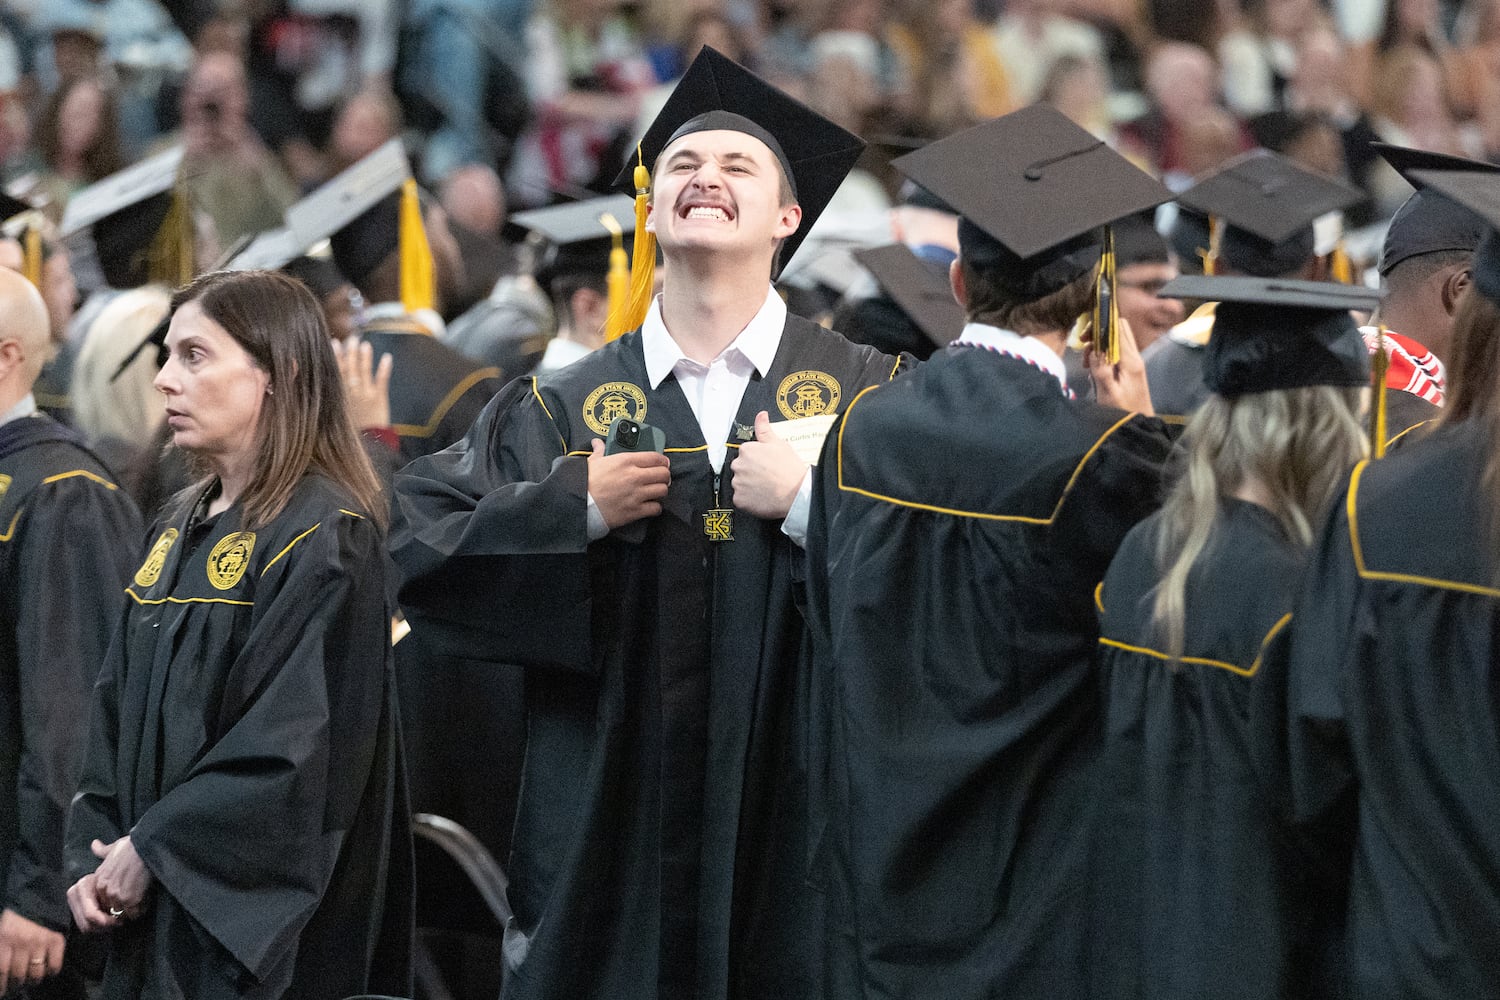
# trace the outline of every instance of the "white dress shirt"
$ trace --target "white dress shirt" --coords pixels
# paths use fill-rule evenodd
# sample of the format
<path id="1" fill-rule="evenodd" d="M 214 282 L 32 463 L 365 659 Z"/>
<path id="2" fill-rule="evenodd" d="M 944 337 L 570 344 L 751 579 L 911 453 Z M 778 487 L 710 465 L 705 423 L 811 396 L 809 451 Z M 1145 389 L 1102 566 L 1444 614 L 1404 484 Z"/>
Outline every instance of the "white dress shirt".
<path id="1" fill-rule="evenodd" d="M 33 416 L 37 411 L 33 393 L 28 393 L 12 407 L 0 415 L 0 427 L 14 420 Z"/>
<path id="2" fill-rule="evenodd" d="M 720 474 L 728 451 L 727 445 L 743 395 L 753 374 L 766 375 L 776 356 L 785 325 L 787 308 L 769 284 L 765 301 L 741 333 L 708 365 L 689 359 L 669 333 L 662 318 L 660 298 L 655 299 L 641 327 L 642 348 L 651 390 L 658 390 L 669 374 L 674 376 L 698 422 L 712 469 Z M 783 532 L 800 545 L 805 539 L 810 497 L 810 469 L 799 491 L 798 501 L 783 523 Z M 609 531 L 590 494 L 588 501 L 588 534 L 591 541 L 602 537 Z M 793 520 L 800 506 L 800 522 Z"/>
<path id="3" fill-rule="evenodd" d="M 1012 331 L 985 324 L 968 323 L 954 343 L 981 347 L 1017 357 L 1030 363 L 1056 377 L 1063 391 L 1067 393 L 1067 370 L 1062 358 L 1036 337 L 1024 336 Z"/>

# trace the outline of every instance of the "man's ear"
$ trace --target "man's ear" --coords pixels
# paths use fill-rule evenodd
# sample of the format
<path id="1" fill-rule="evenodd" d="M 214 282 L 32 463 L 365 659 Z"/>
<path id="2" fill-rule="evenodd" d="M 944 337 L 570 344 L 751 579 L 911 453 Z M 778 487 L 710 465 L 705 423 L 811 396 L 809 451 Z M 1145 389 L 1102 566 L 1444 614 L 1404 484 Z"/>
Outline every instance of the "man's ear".
<path id="1" fill-rule="evenodd" d="M 0 340 L 0 378 L 6 377 L 23 363 L 25 359 L 25 354 L 19 340 L 13 337 Z"/>
<path id="2" fill-rule="evenodd" d="M 966 283 L 960 261 L 957 258 L 951 262 L 949 272 L 950 287 L 958 304 L 967 310 L 967 296 Z"/>
<path id="3" fill-rule="evenodd" d="M 797 231 L 803 216 L 803 212 L 799 204 L 794 202 L 781 208 L 777 230 L 774 235 L 778 239 L 784 239 Z"/>
<path id="4" fill-rule="evenodd" d="M 1440 290 L 1440 295 L 1443 308 L 1446 314 L 1451 317 L 1455 314 L 1458 303 L 1472 283 L 1472 270 L 1466 265 L 1455 269 L 1444 277 Z"/>
<path id="5" fill-rule="evenodd" d="M 656 230 L 654 212 L 654 200 L 647 202 L 647 213 L 645 225 L 645 230 L 654 233 Z"/>

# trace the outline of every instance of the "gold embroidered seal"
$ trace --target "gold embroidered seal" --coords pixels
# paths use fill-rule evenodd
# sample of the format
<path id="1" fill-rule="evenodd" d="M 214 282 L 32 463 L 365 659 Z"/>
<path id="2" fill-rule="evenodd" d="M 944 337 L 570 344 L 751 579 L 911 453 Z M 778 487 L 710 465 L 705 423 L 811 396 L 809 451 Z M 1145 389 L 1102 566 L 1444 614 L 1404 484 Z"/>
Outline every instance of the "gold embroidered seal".
<path id="1" fill-rule="evenodd" d="M 831 376 L 821 371 L 805 370 L 790 374 L 781 383 L 777 392 L 777 405 L 784 417 L 794 419 L 821 415 L 834 412 L 841 398 L 840 384 Z"/>
<path id="2" fill-rule="evenodd" d="M 207 562 L 207 573 L 210 584 L 217 589 L 222 591 L 230 589 L 240 582 L 248 566 L 255 544 L 255 534 L 251 532 L 237 532 L 221 539 L 210 552 Z"/>
<path id="3" fill-rule="evenodd" d="M 602 435 L 607 434 L 611 423 L 618 417 L 625 417 L 637 421 L 644 421 L 647 410 L 647 401 L 644 392 L 636 385 L 626 382 L 607 382 L 590 393 L 583 405 L 582 414 L 586 424 L 596 433 Z"/>
<path id="4" fill-rule="evenodd" d="M 3 499 L 13 481 L 11 476 L 0 473 L 0 499 Z"/>
<path id="5" fill-rule="evenodd" d="M 169 528 L 160 535 L 151 548 L 146 559 L 134 576 L 135 585 L 145 588 L 153 586 L 158 580 L 163 569 L 168 554 L 180 534 L 175 528 Z"/>

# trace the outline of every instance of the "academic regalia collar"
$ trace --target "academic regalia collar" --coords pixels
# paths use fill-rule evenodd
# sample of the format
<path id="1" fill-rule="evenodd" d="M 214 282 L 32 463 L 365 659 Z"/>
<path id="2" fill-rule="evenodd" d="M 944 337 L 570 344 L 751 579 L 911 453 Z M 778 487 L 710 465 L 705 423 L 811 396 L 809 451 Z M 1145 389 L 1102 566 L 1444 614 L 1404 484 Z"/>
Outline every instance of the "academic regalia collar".
<path id="1" fill-rule="evenodd" d="M 14 420 L 32 416 L 38 413 L 34 395 L 29 392 L 14 406 L 0 415 L 0 427 Z"/>
<path id="2" fill-rule="evenodd" d="M 1062 358 L 1035 337 L 1023 336 L 1015 332 L 986 324 L 968 323 L 955 341 L 954 345 L 967 345 L 981 347 L 1014 356 L 1039 368 L 1056 378 L 1063 390 L 1067 392 L 1067 370 Z"/>
<path id="3" fill-rule="evenodd" d="M 416 312 L 408 312 L 400 302 L 383 302 L 366 307 L 363 326 L 366 328 L 381 327 L 393 320 L 397 320 L 422 327 L 425 332 L 434 336 L 441 336 L 445 331 L 445 323 L 435 311 L 423 309 Z"/>
<path id="4" fill-rule="evenodd" d="M 774 362 L 780 343 L 787 316 L 786 304 L 768 283 L 766 300 L 745 328 L 719 357 L 736 350 L 754 366 L 757 373 L 764 376 Z M 642 347 L 650 385 L 653 390 L 658 388 L 679 362 L 689 360 L 667 330 L 661 315 L 661 301 L 659 296 L 652 304 L 642 325 L 641 334 Z"/>

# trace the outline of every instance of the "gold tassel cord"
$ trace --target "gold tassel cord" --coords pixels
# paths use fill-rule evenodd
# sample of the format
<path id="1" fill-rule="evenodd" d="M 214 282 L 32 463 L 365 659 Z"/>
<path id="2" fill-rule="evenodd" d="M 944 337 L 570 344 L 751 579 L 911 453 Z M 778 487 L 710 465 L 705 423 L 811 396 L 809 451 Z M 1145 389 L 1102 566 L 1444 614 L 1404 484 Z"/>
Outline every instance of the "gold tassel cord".
<path id="1" fill-rule="evenodd" d="M 1386 348 L 1386 328 L 1381 323 L 1377 328 L 1376 350 L 1372 359 L 1373 386 L 1375 395 L 1370 425 L 1372 458 L 1379 459 L 1384 457 L 1387 443 L 1387 395 L 1386 378 L 1389 365 L 1389 358 Z"/>
<path id="2" fill-rule="evenodd" d="M 1341 238 L 1330 255 L 1330 273 L 1333 281 L 1343 284 L 1355 284 L 1353 263 Z"/>
<path id="3" fill-rule="evenodd" d="M 618 221 L 606 212 L 599 217 L 599 222 L 611 233 L 612 245 L 607 281 L 607 315 L 605 327 L 605 342 L 614 341 L 634 327 L 628 324 L 628 309 L 631 290 L 628 258 L 623 245 L 623 233 Z"/>
<path id="4" fill-rule="evenodd" d="M 644 166 L 643 153 L 638 145 L 638 162 L 632 175 L 636 189 L 635 204 L 635 224 L 630 271 L 629 301 L 625 317 L 626 330 L 639 328 L 643 323 L 653 297 L 655 270 L 656 242 L 654 233 L 648 231 L 646 226 L 651 186 L 650 171 Z"/>
<path id="5" fill-rule="evenodd" d="M 1222 234 L 1222 227 L 1216 217 L 1210 216 L 1208 220 L 1208 249 L 1199 251 L 1203 269 L 1202 273 L 1206 276 L 1214 276 L 1216 272 Z"/>
<path id="6" fill-rule="evenodd" d="M 21 237 L 23 254 L 22 269 L 23 276 L 35 287 L 40 290 L 42 286 L 43 251 L 41 230 L 35 225 L 28 225 Z"/>
<path id="7" fill-rule="evenodd" d="M 409 177 L 403 184 L 399 210 L 399 230 L 400 292 L 402 305 L 407 313 L 434 309 L 436 304 L 435 271 L 432 254 L 423 224 L 421 208 L 416 181 Z"/>
<path id="8" fill-rule="evenodd" d="M 147 249 L 146 263 L 148 281 L 175 288 L 187 285 L 194 277 L 194 249 L 195 243 L 189 195 L 181 183 L 172 192 L 168 211 Z"/>

